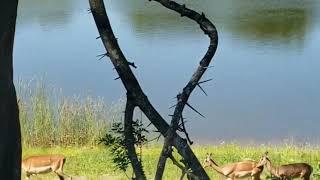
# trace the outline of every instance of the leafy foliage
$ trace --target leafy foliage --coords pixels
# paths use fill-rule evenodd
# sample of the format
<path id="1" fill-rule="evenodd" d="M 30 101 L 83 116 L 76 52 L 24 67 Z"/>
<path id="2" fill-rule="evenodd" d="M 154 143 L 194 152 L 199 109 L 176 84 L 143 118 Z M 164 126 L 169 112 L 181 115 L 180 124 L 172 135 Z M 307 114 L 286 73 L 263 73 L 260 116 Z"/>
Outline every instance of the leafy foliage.
<path id="1" fill-rule="evenodd" d="M 124 128 L 123 122 L 113 122 L 112 125 L 111 130 L 106 133 L 104 137 L 100 139 L 100 143 L 102 143 L 106 146 L 107 146 L 113 157 L 112 158 L 113 163 L 117 169 L 124 171 L 126 171 L 130 162 L 130 160 L 128 156 L 128 151 L 127 151 L 125 143 Z M 133 121 L 132 125 L 134 138 L 134 144 L 140 148 L 141 149 L 142 147 L 147 141 L 146 133 L 150 132 L 144 128 L 143 122 L 138 120 L 134 121 Z M 143 154 L 140 154 L 140 160 L 142 155 Z"/>

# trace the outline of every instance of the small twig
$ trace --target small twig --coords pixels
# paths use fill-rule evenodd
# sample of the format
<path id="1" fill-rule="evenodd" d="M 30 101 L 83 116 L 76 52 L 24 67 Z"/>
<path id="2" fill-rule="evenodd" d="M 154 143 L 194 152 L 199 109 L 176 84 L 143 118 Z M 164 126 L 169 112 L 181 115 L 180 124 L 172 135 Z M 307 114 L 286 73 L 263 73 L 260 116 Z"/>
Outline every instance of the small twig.
<path id="1" fill-rule="evenodd" d="M 159 141 L 159 140 L 162 135 L 160 133 L 159 136 L 156 137 L 146 142 L 145 144 L 149 143 L 156 140 Z"/>
<path id="2" fill-rule="evenodd" d="M 183 131 L 187 139 L 187 140 L 191 146 L 193 143 L 193 142 L 190 138 L 188 133 L 187 132 L 185 125 L 184 119 L 182 115 L 181 116 L 181 121 L 182 127 L 184 131 Z"/>
<path id="3" fill-rule="evenodd" d="M 204 89 L 201 87 L 199 83 L 197 85 L 206 96 L 208 96 Z"/>
<path id="4" fill-rule="evenodd" d="M 171 106 L 168 108 L 171 109 L 177 105 L 178 104 L 175 104 Z"/>
<path id="5" fill-rule="evenodd" d="M 180 128 L 182 125 L 182 121 L 179 125 Z M 185 125 L 188 121 L 184 121 Z"/>
<path id="6" fill-rule="evenodd" d="M 206 69 L 213 68 L 215 66 L 211 65 L 213 66 L 201 66 L 200 64 L 201 68 Z"/>
<path id="7" fill-rule="evenodd" d="M 123 171 L 123 172 L 127 178 L 128 179 L 130 180 L 131 179 L 125 171 Z"/>
<path id="8" fill-rule="evenodd" d="M 178 127 L 177 130 L 181 132 L 184 132 L 184 129 L 180 127 Z"/>
<path id="9" fill-rule="evenodd" d="M 133 63 L 135 62 L 128 62 L 129 65 L 135 68 L 137 68 L 137 66 Z"/>
<path id="10" fill-rule="evenodd" d="M 109 53 L 108 52 L 103 54 L 97 55 L 97 57 L 101 57 L 97 60 L 100 60 L 106 56 L 108 56 L 109 58 Z"/>
<path id="11" fill-rule="evenodd" d="M 193 107 L 188 103 L 186 103 L 186 105 L 198 114 L 202 117 L 205 118 L 205 116 L 203 115 Z"/>
<path id="12" fill-rule="evenodd" d="M 198 82 L 199 85 L 203 83 L 204 83 L 214 80 L 212 78 L 210 79 Z"/>
<path id="13" fill-rule="evenodd" d="M 151 122 L 145 127 L 150 127 L 148 126 L 152 125 L 152 122 Z"/>

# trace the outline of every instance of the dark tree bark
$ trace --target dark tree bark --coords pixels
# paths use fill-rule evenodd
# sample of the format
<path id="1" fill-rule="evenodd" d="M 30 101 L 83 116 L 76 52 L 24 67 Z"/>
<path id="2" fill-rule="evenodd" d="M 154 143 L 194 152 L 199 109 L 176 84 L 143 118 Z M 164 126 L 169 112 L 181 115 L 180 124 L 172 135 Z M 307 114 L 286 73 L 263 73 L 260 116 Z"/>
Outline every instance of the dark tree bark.
<path id="1" fill-rule="evenodd" d="M 183 92 L 177 96 L 178 101 L 170 126 L 154 108 L 142 90 L 130 67 L 130 66 L 135 67 L 134 63 L 128 62 L 120 48 L 112 30 L 104 5 L 103 0 L 89 0 L 90 6 L 90 10 L 92 13 L 102 41 L 107 52 L 101 55 L 102 57 L 109 56 L 113 64 L 127 92 L 127 102 L 125 118 L 125 122 L 128 126 L 132 120 L 133 108 L 137 105 L 144 113 L 151 122 L 166 139 L 164 149 L 161 157 L 163 161 L 159 162 L 160 169 L 165 166 L 165 162 L 168 157 L 180 168 L 182 169 L 183 173 L 187 173 L 189 168 L 193 171 L 187 175 L 193 179 L 209 179 L 209 178 L 191 149 L 186 140 L 180 137 L 176 132 L 180 120 L 182 120 L 182 112 L 186 104 L 191 107 L 187 102 L 191 93 L 196 86 L 200 86 L 202 82 L 198 82 L 208 67 L 211 60 L 217 48 L 218 40 L 217 32 L 215 26 L 207 19 L 203 13 L 199 14 L 194 11 L 172 1 L 166 0 L 156 0 L 164 6 L 177 12 L 182 16 L 185 16 L 197 22 L 202 30 L 210 37 L 210 44 L 207 52 L 200 62 L 199 66 L 189 82 L 183 90 Z M 131 138 L 129 134 L 130 128 L 126 127 L 125 132 L 127 140 L 127 146 L 132 166 L 138 179 L 145 179 L 140 162 L 137 161 L 136 155 L 133 151 L 133 147 Z M 175 147 L 183 158 L 185 167 L 179 164 L 173 157 L 171 153 L 171 146 Z M 162 169 L 157 177 L 161 179 L 163 170 Z"/>
<path id="2" fill-rule="evenodd" d="M 128 152 L 128 155 L 130 160 L 137 179 L 146 179 L 145 173 L 144 172 L 143 167 L 137 156 L 137 154 L 135 150 L 134 140 L 133 127 L 133 117 L 135 105 L 134 104 L 134 98 L 133 100 L 130 94 L 127 94 L 127 100 L 125 109 L 124 126 L 124 130 L 126 143 L 126 147 Z"/>
<path id="3" fill-rule="evenodd" d="M 177 102 L 172 118 L 169 130 L 165 139 L 164 145 L 159 159 L 158 166 L 156 174 L 155 179 L 158 180 L 162 179 L 163 173 L 165 166 L 167 158 L 170 157 L 172 152 L 171 147 L 173 145 L 174 133 L 178 130 L 180 121 L 181 123 L 183 132 L 185 132 L 190 144 L 193 144 L 189 139 L 184 126 L 183 118 L 182 114 L 185 106 L 187 105 L 197 113 L 202 116 L 203 116 L 188 103 L 188 99 L 193 91 L 197 86 L 206 94 L 199 84 L 201 84 L 200 80 L 202 76 L 208 68 L 211 61 L 216 51 L 218 43 L 218 38 L 216 29 L 214 25 L 205 17 L 204 13 L 200 14 L 188 8 L 187 9 L 185 5 L 181 5 L 173 1 L 169 0 L 153 0 L 163 5 L 163 6 L 167 8 L 177 12 L 182 16 L 185 16 L 193 20 L 199 24 L 204 33 L 208 35 L 210 42 L 207 52 L 201 60 L 198 67 L 185 87 L 183 88 L 181 93 L 177 95 Z"/>
<path id="4" fill-rule="evenodd" d="M 0 180 L 21 180 L 21 139 L 19 119 L 19 114 L 17 101 L 15 88 L 13 82 L 13 47 L 15 30 L 17 11 L 18 0 L 1 0 L 0 3 Z"/>

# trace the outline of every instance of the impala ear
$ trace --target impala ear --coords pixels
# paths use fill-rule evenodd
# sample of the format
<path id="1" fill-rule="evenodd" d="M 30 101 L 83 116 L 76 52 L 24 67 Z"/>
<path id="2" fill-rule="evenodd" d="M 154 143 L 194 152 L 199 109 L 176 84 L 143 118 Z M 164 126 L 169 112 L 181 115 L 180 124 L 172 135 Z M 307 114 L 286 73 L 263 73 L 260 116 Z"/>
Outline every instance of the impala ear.
<path id="1" fill-rule="evenodd" d="M 267 151 L 263 154 L 266 156 L 268 156 L 268 151 Z"/>

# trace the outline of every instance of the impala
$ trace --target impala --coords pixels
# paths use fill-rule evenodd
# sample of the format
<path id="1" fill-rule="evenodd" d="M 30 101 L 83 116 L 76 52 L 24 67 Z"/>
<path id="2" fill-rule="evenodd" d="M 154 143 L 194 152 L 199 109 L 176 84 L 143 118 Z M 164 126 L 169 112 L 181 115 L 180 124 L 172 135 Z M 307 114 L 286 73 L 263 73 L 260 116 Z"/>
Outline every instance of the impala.
<path id="1" fill-rule="evenodd" d="M 65 163 L 66 159 L 63 155 L 42 155 L 40 156 L 32 156 L 22 160 L 22 169 L 25 171 L 26 175 L 26 179 L 29 180 L 31 175 L 41 174 L 46 173 L 53 172 L 58 176 L 60 180 L 64 180 L 66 178 L 72 178 L 67 175 L 63 173 L 63 167 Z"/>
<path id="2" fill-rule="evenodd" d="M 310 176 L 312 173 L 313 169 L 309 164 L 305 163 L 296 163 L 283 165 L 276 167 L 272 165 L 271 161 L 268 156 L 268 152 L 266 152 L 259 163 L 259 165 L 266 165 L 267 168 L 270 173 L 275 176 L 281 179 L 281 180 L 285 180 L 291 178 L 295 178 L 300 177 L 301 179 L 302 180 L 310 180 Z"/>
<path id="3" fill-rule="evenodd" d="M 258 164 L 254 161 L 250 160 L 246 160 L 229 164 L 223 165 L 224 166 L 219 166 L 212 158 L 212 153 L 208 154 L 207 152 L 207 158 L 204 160 L 203 164 L 204 168 L 209 167 L 211 167 L 219 173 L 228 178 L 228 180 L 234 180 L 237 178 L 243 178 L 250 177 L 250 176 L 255 180 L 260 180 L 260 174 L 262 173 L 263 169 L 263 165 L 258 166 Z"/>

